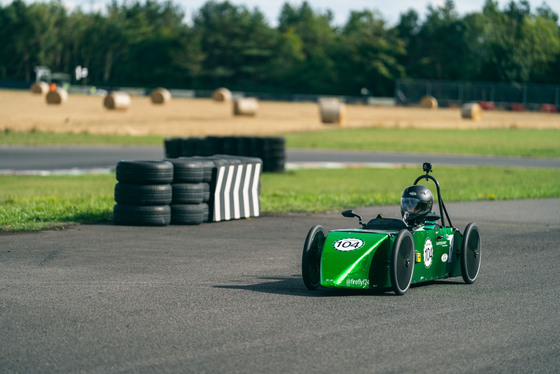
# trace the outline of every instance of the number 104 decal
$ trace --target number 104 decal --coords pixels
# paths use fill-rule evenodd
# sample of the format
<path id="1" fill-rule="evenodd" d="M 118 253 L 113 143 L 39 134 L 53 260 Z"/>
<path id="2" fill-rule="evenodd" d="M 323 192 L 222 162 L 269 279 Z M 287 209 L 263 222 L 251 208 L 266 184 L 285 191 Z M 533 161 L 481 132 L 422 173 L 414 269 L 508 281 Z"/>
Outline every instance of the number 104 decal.
<path id="1" fill-rule="evenodd" d="M 433 256 L 433 247 L 432 243 L 430 239 L 427 239 L 425 243 L 424 250 L 424 263 L 427 268 L 431 267 Z"/>
<path id="2" fill-rule="evenodd" d="M 336 250 L 341 251 L 351 251 L 356 250 L 360 248 L 365 244 L 363 240 L 355 238 L 344 238 L 346 239 L 341 239 L 333 243 L 333 246 Z"/>

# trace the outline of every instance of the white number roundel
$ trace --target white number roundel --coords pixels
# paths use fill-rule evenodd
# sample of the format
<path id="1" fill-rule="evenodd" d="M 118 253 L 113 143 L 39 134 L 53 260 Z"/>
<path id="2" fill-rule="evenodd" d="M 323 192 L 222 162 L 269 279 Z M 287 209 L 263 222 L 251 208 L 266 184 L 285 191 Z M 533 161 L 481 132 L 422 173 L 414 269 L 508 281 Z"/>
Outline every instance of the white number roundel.
<path id="1" fill-rule="evenodd" d="M 425 243 L 424 252 L 424 262 L 426 267 L 430 267 L 432 263 L 433 253 L 433 246 L 431 240 L 427 239 Z"/>
<path id="2" fill-rule="evenodd" d="M 356 250 L 360 248 L 365 244 L 363 240 L 355 238 L 344 238 L 346 239 L 341 239 L 337 241 L 333 244 L 333 246 L 336 250 L 343 251 L 351 251 Z"/>

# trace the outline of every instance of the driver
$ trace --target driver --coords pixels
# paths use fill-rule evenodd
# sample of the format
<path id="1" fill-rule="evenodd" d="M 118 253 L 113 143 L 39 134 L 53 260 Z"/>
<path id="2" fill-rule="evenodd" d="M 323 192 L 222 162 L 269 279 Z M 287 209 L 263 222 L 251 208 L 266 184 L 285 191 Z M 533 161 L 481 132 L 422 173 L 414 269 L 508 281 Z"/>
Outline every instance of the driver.
<path id="1" fill-rule="evenodd" d="M 432 193 L 427 187 L 420 185 L 413 185 L 405 189 L 401 198 L 401 212 L 403 221 L 410 226 L 414 226 L 422 223 L 426 215 L 431 212 L 434 198 Z"/>

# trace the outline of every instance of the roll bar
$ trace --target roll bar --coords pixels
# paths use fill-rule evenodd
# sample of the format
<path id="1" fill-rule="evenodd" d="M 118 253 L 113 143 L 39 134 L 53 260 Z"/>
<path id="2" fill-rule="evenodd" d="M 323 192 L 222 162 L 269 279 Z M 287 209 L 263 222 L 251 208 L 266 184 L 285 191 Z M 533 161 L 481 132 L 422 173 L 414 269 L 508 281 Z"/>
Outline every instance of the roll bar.
<path id="1" fill-rule="evenodd" d="M 441 197 L 441 195 L 439 183 L 436 178 L 429 174 L 432 170 L 432 166 L 431 163 L 425 162 L 423 165 L 423 170 L 427 173 L 420 176 L 415 180 L 414 185 L 416 185 L 421 179 L 432 180 L 435 184 L 437 189 L 438 203 L 443 227 L 446 227 L 445 222 L 445 218 L 446 216 L 450 227 L 452 224 L 447 211 L 445 207 L 444 203 Z M 443 216 L 445 212 L 445 217 Z"/>

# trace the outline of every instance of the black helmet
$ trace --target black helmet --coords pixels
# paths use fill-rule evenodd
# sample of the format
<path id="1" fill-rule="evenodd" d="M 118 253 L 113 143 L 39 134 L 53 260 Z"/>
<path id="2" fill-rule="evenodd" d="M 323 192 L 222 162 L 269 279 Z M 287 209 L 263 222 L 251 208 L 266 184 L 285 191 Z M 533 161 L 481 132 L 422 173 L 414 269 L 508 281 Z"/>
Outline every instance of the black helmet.
<path id="1" fill-rule="evenodd" d="M 413 185 L 405 189 L 401 198 L 401 212 L 403 219 L 409 224 L 414 224 L 431 211 L 433 204 L 434 197 L 430 190 L 426 187 L 421 185 Z"/>

